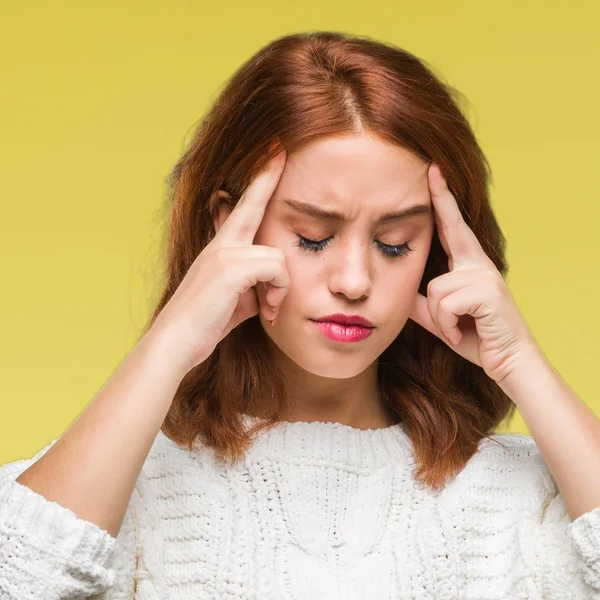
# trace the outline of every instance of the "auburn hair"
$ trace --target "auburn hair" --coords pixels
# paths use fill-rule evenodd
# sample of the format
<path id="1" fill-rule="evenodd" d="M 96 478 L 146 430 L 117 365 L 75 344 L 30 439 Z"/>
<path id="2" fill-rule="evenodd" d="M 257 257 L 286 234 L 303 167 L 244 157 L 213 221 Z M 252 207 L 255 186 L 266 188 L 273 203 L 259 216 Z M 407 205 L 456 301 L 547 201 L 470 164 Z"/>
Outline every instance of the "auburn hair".
<path id="1" fill-rule="evenodd" d="M 170 219 L 165 246 L 166 259 L 164 288 L 143 333 L 147 332 L 178 287 L 194 260 L 215 235 L 213 219 L 216 195 L 221 189 L 230 195 L 234 206 L 251 180 L 282 147 L 290 154 L 307 143 L 332 135 L 360 133 L 366 131 L 439 165 L 466 221 L 501 274 L 506 276 L 505 240 L 490 205 L 488 190 L 491 179 L 490 167 L 460 106 L 464 96 L 438 78 L 423 61 L 403 49 L 361 36 L 325 31 L 288 34 L 263 47 L 235 72 L 196 129 L 191 142 L 166 179 Z M 400 420 L 414 447 L 416 479 L 434 491 L 442 488 L 450 477 L 457 475 L 478 449 L 479 441 L 513 416 L 516 406 L 482 368 L 463 358 L 428 331 L 409 319 L 394 341 L 378 358 L 378 378 L 386 409 Z M 285 380 L 267 353 L 267 336 L 257 315 L 241 323 L 219 343 L 209 358 L 189 371 L 181 381 L 160 430 L 178 445 L 190 450 L 199 442 L 214 449 L 217 460 L 239 461 L 257 433 L 280 422 L 289 404 Z M 426 295 L 428 282 L 448 271 L 448 259 L 435 231 L 419 292 Z M 246 431 L 242 414 L 264 416 L 264 420 Z"/>

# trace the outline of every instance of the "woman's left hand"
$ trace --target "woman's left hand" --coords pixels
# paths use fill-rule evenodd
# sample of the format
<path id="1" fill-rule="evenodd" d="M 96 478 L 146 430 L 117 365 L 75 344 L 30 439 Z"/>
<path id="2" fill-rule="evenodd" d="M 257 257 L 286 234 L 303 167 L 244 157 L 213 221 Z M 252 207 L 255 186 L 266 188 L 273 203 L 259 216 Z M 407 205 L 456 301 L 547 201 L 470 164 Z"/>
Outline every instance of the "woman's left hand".
<path id="1" fill-rule="evenodd" d="M 450 271 L 430 281 L 426 297 L 418 293 L 410 318 L 444 341 L 458 354 L 483 368 L 487 375 L 499 384 L 524 360 L 540 350 L 504 281 L 503 276 L 483 250 L 475 235 L 464 220 L 453 195 L 450 191 L 438 166 L 433 162 L 428 169 L 428 178 L 437 232 L 441 243 L 448 257 Z"/>

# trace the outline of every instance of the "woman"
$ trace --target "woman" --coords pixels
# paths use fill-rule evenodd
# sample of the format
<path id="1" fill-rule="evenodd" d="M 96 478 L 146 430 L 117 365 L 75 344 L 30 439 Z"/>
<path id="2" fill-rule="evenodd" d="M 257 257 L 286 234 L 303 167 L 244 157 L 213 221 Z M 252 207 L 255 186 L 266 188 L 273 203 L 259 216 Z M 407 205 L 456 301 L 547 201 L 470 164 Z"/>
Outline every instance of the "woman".
<path id="1" fill-rule="evenodd" d="M 139 343 L 78 419 L 63 434 L 31 458 L 4 465 L 0 473 L 1 590 L 6 598 L 295 598 L 600 598 L 600 502 L 597 479 L 600 468 L 600 422 L 550 367 L 505 285 L 504 239 L 488 201 L 488 164 L 451 90 L 411 53 L 367 39 L 329 32 L 290 35 L 268 44 L 235 73 L 170 175 L 171 222 L 165 289 Z M 534 436 L 493 433 L 518 406 Z"/>

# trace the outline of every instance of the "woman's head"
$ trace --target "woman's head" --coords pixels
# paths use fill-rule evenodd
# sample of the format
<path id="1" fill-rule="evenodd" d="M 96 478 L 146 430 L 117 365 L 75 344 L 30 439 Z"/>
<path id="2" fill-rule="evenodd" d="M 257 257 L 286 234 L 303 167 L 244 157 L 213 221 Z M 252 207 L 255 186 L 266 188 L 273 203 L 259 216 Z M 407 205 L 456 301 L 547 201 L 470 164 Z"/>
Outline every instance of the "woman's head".
<path id="1" fill-rule="evenodd" d="M 284 250 L 292 286 L 280 309 L 277 326 L 271 330 L 258 314 L 233 330 L 206 361 L 188 373 L 179 388 L 162 429 L 168 437 L 190 447 L 197 437 L 223 457 L 239 458 L 254 432 L 244 432 L 240 413 L 270 415 L 270 419 L 258 429 L 275 423 L 287 412 L 290 389 L 272 357 L 275 347 L 309 372 L 335 378 L 349 378 L 374 363 L 386 406 L 401 419 L 414 444 L 419 480 L 438 488 L 472 456 L 480 439 L 513 414 L 515 405 L 480 368 L 464 359 L 408 318 L 417 291 L 425 295 L 428 281 L 449 270 L 447 258 L 436 234 L 432 212 L 378 224 L 379 216 L 415 205 L 431 206 L 426 171 L 432 160 L 441 168 L 467 222 L 500 272 L 505 274 L 504 239 L 489 204 L 489 167 L 468 123 L 457 104 L 457 93 L 439 80 L 424 63 L 406 51 L 368 39 L 329 32 L 286 35 L 263 48 L 236 72 L 200 125 L 190 145 L 170 174 L 171 223 L 167 262 L 167 284 L 146 329 L 150 327 L 229 211 L 219 200 L 224 194 L 235 204 L 252 178 L 283 145 L 288 157 L 281 180 L 269 204 L 254 243 L 276 246 Z M 365 341 L 343 348 L 325 341 L 309 320 L 334 312 L 360 314 L 372 320 L 378 329 Z M 346 214 L 345 223 L 302 215 L 295 200 Z M 399 246 L 400 257 L 384 255 L 386 246 Z M 302 241 L 299 235 L 312 240 L 331 239 L 319 246 Z"/>
<path id="2" fill-rule="evenodd" d="M 358 133 L 324 137 L 311 142 L 289 155 L 277 187 L 269 201 L 253 243 L 279 248 L 285 256 L 291 284 L 288 293 L 279 308 L 276 327 L 271 327 L 262 315 L 258 315 L 266 334 L 276 347 L 308 373 L 330 378 L 348 379 L 361 373 L 378 358 L 397 336 L 404 326 L 413 306 L 430 250 L 434 222 L 427 178 L 429 162 L 400 147 L 363 131 Z M 360 315 L 370 320 L 375 326 L 368 338 L 356 343 L 342 343 L 330 340 L 314 325 L 314 321 L 334 313 Z M 214 219 L 217 230 L 232 212 L 229 204 L 222 203 Z M 257 291 L 261 305 L 265 302 L 266 286 L 259 284 Z M 341 215 L 335 218 L 311 213 L 312 208 Z"/>

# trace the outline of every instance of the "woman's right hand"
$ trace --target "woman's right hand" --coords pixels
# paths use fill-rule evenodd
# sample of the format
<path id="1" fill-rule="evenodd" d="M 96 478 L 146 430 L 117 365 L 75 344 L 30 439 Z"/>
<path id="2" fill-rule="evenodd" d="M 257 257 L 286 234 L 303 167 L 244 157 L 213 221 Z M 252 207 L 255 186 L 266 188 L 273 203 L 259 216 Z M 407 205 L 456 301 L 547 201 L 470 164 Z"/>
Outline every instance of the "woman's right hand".
<path id="1" fill-rule="evenodd" d="M 284 253 L 277 248 L 253 244 L 253 240 L 262 221 L 266 206 L 278 184 L 287 157 L 284 150 L 269 161 L 264 169 L 254 178 L 212 240 L 196 258 L 175 292 L 160 313 L 151 328 L 166 331 L 182 355 L 188 371 L 208 358 L 218 343 L 243 321 L 261 312 L 270 322 L 277 312 L 270 307 L 278 307 L 286 295 L 290 284 Z M 254 287 L 259 281 L 272 286 L 264 296 L 267 304 L 260 306 L 259 297 Z"/>

